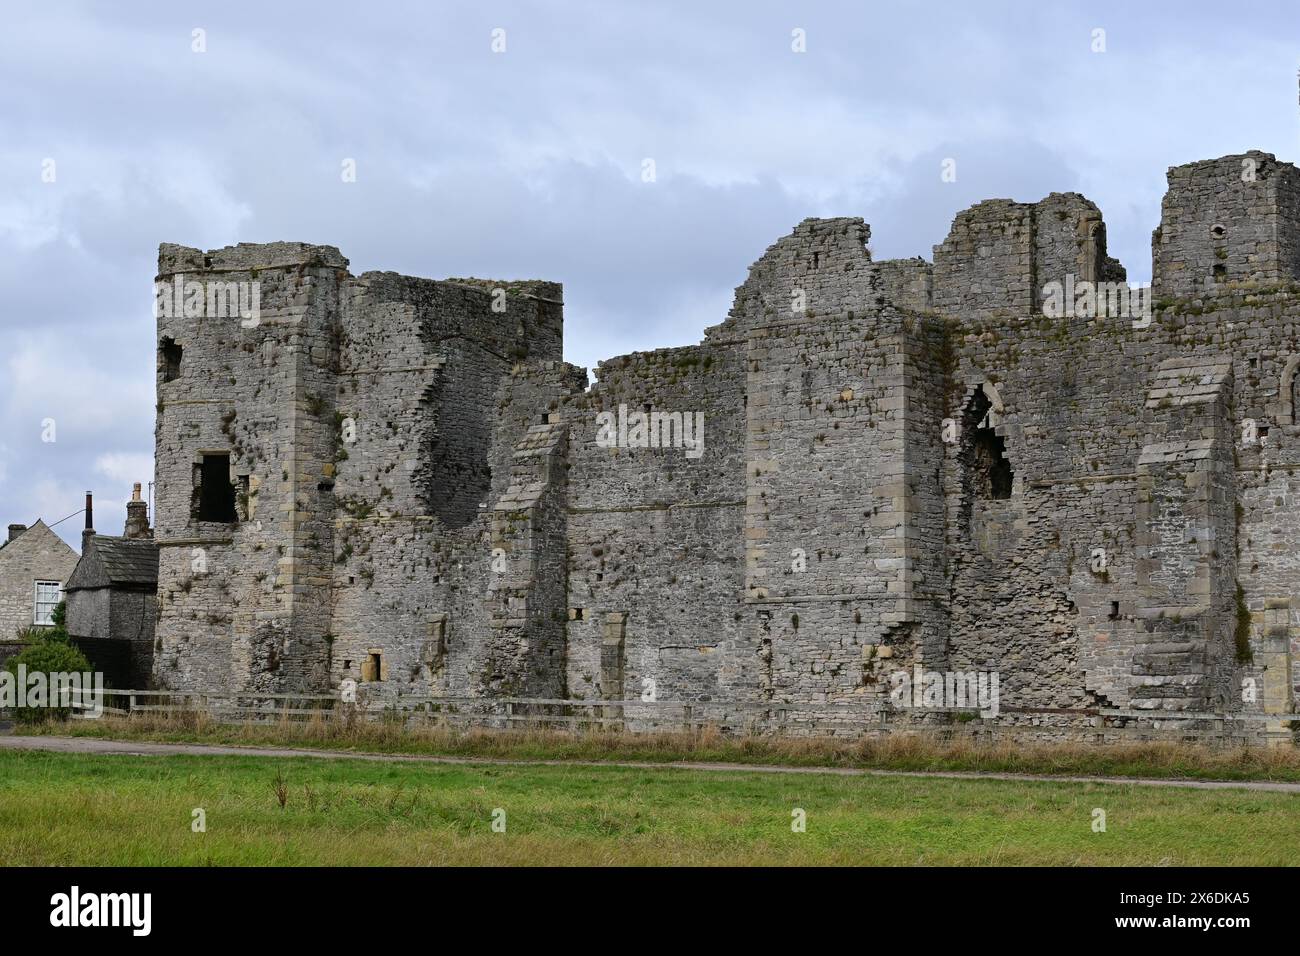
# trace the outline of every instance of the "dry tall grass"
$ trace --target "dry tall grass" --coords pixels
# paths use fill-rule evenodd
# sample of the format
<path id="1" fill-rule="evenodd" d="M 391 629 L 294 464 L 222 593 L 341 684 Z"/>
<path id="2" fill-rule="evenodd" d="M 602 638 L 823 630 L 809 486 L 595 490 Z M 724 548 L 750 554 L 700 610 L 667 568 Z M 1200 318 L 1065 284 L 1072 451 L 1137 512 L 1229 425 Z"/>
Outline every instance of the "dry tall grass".
<path id="1" fill-rule="evenodd" d="M 509 759 L 662 762 L 704 762 L 920 770 L 996 771 L 1035 774 L 1141 776 L 1223 779 L 1300 780 L 1300 751 L 1289 747 L 1213 747 L 1184 743 L 1149 742 L 1101 745 L 1020 741 L 980 742 L 967 738 L 947 739 L 940 733 L 914 733 L 852 739 L 725 735 L 712 727 L 693 732 L 634 733 L 606 730 L 583 731 L 459 729 L 435 726 L 406 726 L 400 722 L 368 721 L 345 714 L 268 722 L 224 723 L 202 713 L 176 713 L 167 715 L 105 716 L 101 720 L 42 725 L 34 732 L 111 738 L 240 745 L 316 748 L 376 753 L 444 755 Z"/>

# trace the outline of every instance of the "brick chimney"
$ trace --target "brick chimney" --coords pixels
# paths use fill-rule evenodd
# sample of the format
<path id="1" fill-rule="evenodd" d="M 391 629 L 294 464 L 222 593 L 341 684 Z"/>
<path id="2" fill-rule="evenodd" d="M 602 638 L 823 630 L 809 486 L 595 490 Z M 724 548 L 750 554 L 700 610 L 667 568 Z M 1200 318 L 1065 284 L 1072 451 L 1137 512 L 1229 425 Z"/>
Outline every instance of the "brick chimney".
<path id="1" fill-rule="evenodd" d="M 7 541 L 11 542 L 24 532 L 27 528 L 27 526 L 23 524 L 15 524 L 8 524 L 8 536 Z"/>
<path id="2" fill-rule="evenodd" d="M 141 484 L 137 482 L 133 486 L 132 498 L 126 505 L 126 519 L 124 531 L 124 536 L 129 539 L 151 538 L 152 534 L 147 513 L 147 503 L 141 499 Z"/>
<path id="3" fill-rule="evenodd" d="M 92 493 L 87 490 L 85 501 L 85 523 L 82 535 L 82 552 L 85 553 L 91 537 L 95 535 L 93 523 L 93 506 Z"/>

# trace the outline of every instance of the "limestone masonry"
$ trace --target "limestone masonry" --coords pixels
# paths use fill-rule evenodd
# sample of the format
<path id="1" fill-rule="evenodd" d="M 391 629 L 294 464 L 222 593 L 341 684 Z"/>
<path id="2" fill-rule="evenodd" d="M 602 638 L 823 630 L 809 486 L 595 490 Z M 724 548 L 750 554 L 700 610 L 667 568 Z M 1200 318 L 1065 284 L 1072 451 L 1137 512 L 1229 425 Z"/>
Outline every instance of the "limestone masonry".
<path id="1" fill-rule="evenodd" d="M 1174 167 L 1152 245 L 1154 272 L 1149 314 L 1106 315 L 1087 295 L 1050 309 L 1048 287 L 1126 289 L 1097 207 L 1079 194 L 1053 194 L 1036 204 L 991 199 L 959 214 L 933 260 L 872 261 L 862 219 L 806 219 L 753 264 L 728 316 L 695 346 L 637 353 L 600 363 L 596 382 L 562 358 L 562 287 L 549 281 L 431 280 L 374 272 L 353 276 L 336 248 L 283 242 L 201 251 L 163 244 L 158 282 L 202 285 L 210 311 L 214 284 L 256 284 L 257 314 L 202 318 L 165 308 L 158 321 L 155 536 L 159 554 L 154 682 L 165 689 L 327 692 L 352 679 L 374 700 L 438 696 L 638 700 L 651 686 L 658 699 L 811 705 L 888 699 L 894 671 L 996 672 L 1004 721 L 1039 721 L 1107 711 L 1291 713 L 1300 647 L 1300 170 L 1261 152 Z"/>

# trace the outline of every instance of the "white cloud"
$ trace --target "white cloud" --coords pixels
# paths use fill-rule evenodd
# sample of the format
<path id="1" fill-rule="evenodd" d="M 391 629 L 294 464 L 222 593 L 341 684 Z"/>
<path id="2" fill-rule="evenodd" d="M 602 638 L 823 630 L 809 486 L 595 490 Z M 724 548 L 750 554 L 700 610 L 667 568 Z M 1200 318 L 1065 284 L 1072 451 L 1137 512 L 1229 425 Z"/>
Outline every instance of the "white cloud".
<path id="1" fill-rule="evenodd" d="M 139 482 L 144 490 L 153 479 L 153 455 L 128 452 L 114 452 L 97 456 L 93 469 L 98 473 L 110 479 L 125 490 L 121 499 L 123 503 L 130 499 L 130 492 L 134 483 Z"/>

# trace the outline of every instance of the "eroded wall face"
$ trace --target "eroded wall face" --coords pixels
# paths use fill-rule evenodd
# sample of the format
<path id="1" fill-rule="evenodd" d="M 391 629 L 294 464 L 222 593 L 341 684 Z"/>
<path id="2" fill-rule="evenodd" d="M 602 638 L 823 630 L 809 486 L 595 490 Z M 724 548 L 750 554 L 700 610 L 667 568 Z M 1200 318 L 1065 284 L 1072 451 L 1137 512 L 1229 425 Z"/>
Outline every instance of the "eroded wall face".
<path id="1" fill-rule="evenodd" d="M 1048 313 L 1045 282 L 1118 282 L 1096 206 L 1071 193 L 1032 204 L 987 202 L 961 215 L 934 262 L 871 262 L 861 220 L 807 220 L 755 262 L 730 314 L 699 346 L 633 354 L 602 364 L 595 386 L 560 359 L 559 288 L 540 282 L 507 286 L 505 313 L 493 310 L 495 284 L 468 280 L 441 283 L 373 273 L 353 279 L 320 252 L 257 246 L 181 265 L 263 278 L 261 325 L 164 329 L 183 350 L 160 355 L 159 538 L 163 548 L 159 672 L 178 686 L 331 687 L 352 678 L 377 697 L 440 695 L 816 704 L 884 700 L 892 675 L 911 668 L 998 673 L 1004 716 L 1021 722 L 1106 708 L 1289 711 L 1296 683 L 1295 469 L 1300 468 L 1300 314 L 1289 290 L 1228 283 L 1136 314 Z M 232 477 L 250 489 L 232 528 L 192 516 L 194 458 L 212 449 L 230 454 Z M 1166 204 L 1164 276 L 1176 260 L 1214 265 L 1189 238 L 1199 226 L 1177 195 Z M 1241 253 L 1286 265 L 1285 223 L 1276 247 Z M 205 577 L 188 564 L 196 547 L 211 560 Z"/>
<path id="2" fill-rule="evenodd" d="M 1153 234 L 1153 286 L 1158 297 L 1192 297 L 1224 284 L 1246 282 L 1273 284 L 1292 281 L 1300 272 L 1300 177 L 1292 165 L 1278 162 L 1272 155 L 1256 151 L 1169 169 L 1167 191 L 1163 200 L 1161 225 Z"/>
<path id="3" fill-rule="evenodd" d="M 338 288 L 347 264 L 331 247 L 276 244 L 234 247 L 209 254 L 165 245 L 160 253 L 158 281 L 194 283 L 203 291 L 218 283 L 256 284 L 260 312 L 254 317 L 219 315 L 205 304 L 198 314 L 159 315 L 158 417 L 156 427 L 156 512 L 160 559 L 155 674 L 160 686 L 199 689 L 321 690 L 327 687 L 329 596 L 333 515 L 326 471 L 333 454 L 333 403 Z M 201 512 L 204 455 L 226 455 L 237 515 L 234 521 L 207 520 Z"/>
<path id="4" fill-rule="evenodd" d="M 161 547 L 156 678 L 165 687 L 282 691 L 324 691 L 349 678 L 370 684 L 373 695 L 441 692 L 449 686 L 449 661 L 460 641 L 470 643 L 481 609 L 486 565 L 486 520 L 495 389 L 516 362 L 559 357 L 559 288 L 549 283 L 452 284 L 374 274 L 353 279 L 336 250 L 292 244 L 235 247 L 208 254 L 177 247 L 163 247 L 159 280 L 256 285 L 259 315 L 168 314 L 159 317 L 158 536 Z M 215 455 L 227 456 L 231 514 L 211 510 L 222 469 L 211 467 Z"/>
<path id="5" fill-rule="evenodd" d="M 568 470 L 568 688 L 584 699 L 640 699 L 645 692 L 664 700 L 724 699 L 748 695 L 755 681 L 756 650 L 741 631 L 745 377 L 742 351 L 733 345 L 703 346 L 635 354 L 602 365 L 599 383 L 565 410 L 572 467 Z M 619 436 L 619 418 L 658 414 L 657 447 L 640 447 L 630 430 Z M 601 435 L 601 414 L 613 419 L 614 435 Z M 672 440 L 684 434 L 687 420 L 694 448 Z"/>
<path id="6" fill-rule="evenodd" d="M 489 518 L 497 463 L 493 456 L 499 386 L 519 363 L 558 360 L 561 336 L 560 289 L 551 283 L 486 283 L 438 282 L 370 272 L 348 283 L 342 315 L 334 489 L 336 542 L 332 588 L 332 680 L 357 680 L 371 696 L 450 694 L 474 696 L 494 686 L 479 652 L 485 644 L 491 583 Z"/>
<path id="7" fill-rule="evenodd" d="M 914 659 L 918 634 L 906 578 L 910 571 L 906 549 L 911 491 L 906 480 L 906 339 L 900 315 L 881 313 L 853 319 L 819 315 L 815 321 L 758 328 L 751 335 L 748 349 L 750 410 L 746 478 L 746 596 L 750 625 L 770 647 L 770 670 L 764 674 L 765 692 L 774 699 L 856 695 L 877 692 L 877 662 L 900 668 Z"/>
<path id="8" fill-rule="evenodd" d="M 1263 713 L 1289 709 L 1293 684 L 1295 618 L 1292 595 L 1300 583 L 1287 537 L 1298 530 L 1290 510 L 1300 429 L 1288 423 L 1289 366 L 1296 351 L 1296 307 L 1285 293 L 1225 292 L 1194 304 L 1190 299 L 1155 310 L 1148 325 L 1140 318 L 1038 318 L 1016 326 L 971 320 L 954 325 L 962 394 L 951 397 L 948 414 L 956 416 L 975 389 L 990 380 L 1005 408 L 996 421 L 1018 486 L 1010 500 L 975 501 L 963 515 L 964 471 L 958 447 L 948 449 L 949 556 L 953 569 L 951 663 L 1000 667 L 1006 706 L 1222 707 Z M 1198 388 L 1211 404 L 1184 409 L 1178 404 Z M 1186 383 L 1161 380 L 1163 365 L 1186 370 Z M 1216 363 L 1230 370 L 1205 382 Z"/>

